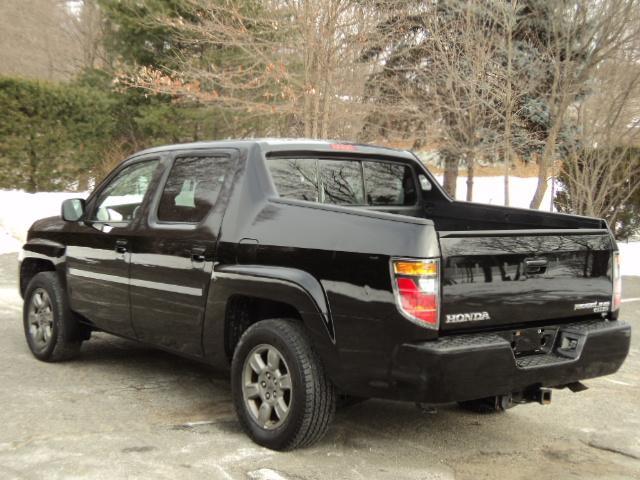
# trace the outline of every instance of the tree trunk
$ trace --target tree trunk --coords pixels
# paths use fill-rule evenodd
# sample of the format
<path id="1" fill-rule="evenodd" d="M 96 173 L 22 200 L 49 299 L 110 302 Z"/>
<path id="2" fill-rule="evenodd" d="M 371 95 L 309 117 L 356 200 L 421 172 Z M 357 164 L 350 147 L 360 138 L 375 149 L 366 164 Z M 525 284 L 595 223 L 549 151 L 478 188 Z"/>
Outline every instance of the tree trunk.
<path id="1" fill-rule="evenodd" d="M 504 184 L 504 205 L 508 207 L 510 202 L 509 195 L 509 188 L 510 166 L 510 161 L 509 156 L 507 153 L 505 156 L 505 161 Z"/>
<path id="2" fill-rule="evenodd" d="M 445 190 L 451 197 L 455 199 L 456 191 L 456 187 L 459 167 L 457 158 L 453 158 L 447 155 L 444 162 L 445 164 L 445 168 L 443 180 L 443 186 Z"/>
<path id="3" fill-rule="evenodd" d="M 547 181 L 548 171 L 551 164 L 556 147 L 557 138 L 563 122 L 564 110 L 566 109 L 565 102 L 563 102 L 558 110 L 563 113 L 558 115 L 548 135 L 543 153 L 539 159 L 538 180 L 536 190 L 530 204 L 530 209 L 539 209 L 547 188 Z"/>
<path id="4" fill-rule="evenodd" d="M 81 192 L 85 192 L 89 190 L 89 180 L 90 180 L 89 176 L 85 174 L 81 174 L 78 178 L 78 191 Z"/>
<path id="5" fill-rule="evenodd" d="M 38 160 L 36 150 L 34 145 L 35 139 L 35 135 L 31 131 L 30 136 L 31 141 L 29 145 L 29 166 L 27 176 L 28 174 L 26 189 L 27 193 L 33 193 L 37 192 L 38 188 L 37 173 L 38 175 Z"/>
<path id="6" fill-rule="evenodd" d="M 474 173 L 475 162 L 473 158 L 467 158 L 466 165 L 467 163 L 467 176 L 466 185 L 467 183 L 466 201 L 471 202 L 473 198 Z"/>
<path id="7" fill-rule="evenodd" d="M 539 162 L 537 180 L 537 184 L 535 192 L 530 204 L 529 208 L 534 209 L 538 209 L 542 202 L 544 196 L 546 192 L 547 184 L 547 178 L 548 166 L 546 163 L 545 155 L 544 154 L 540 157 Z"/>

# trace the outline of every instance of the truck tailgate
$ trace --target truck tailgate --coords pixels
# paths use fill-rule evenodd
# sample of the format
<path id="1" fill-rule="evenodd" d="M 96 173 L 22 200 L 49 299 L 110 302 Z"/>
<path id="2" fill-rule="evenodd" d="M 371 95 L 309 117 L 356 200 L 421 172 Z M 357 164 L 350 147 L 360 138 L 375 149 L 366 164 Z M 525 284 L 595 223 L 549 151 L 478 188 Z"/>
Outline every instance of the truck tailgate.
<path id="1" fill-rule="evenodd" d="M 532 230 L 440 232 L 440 243 L 442 254 L 442 288 L 441 331 L 449 331 L 496 326 L 519 325 L 537 321 L 556 320 L 597 315 L 609 311 L 613 286 L 611 277 L 613 244 L 609 231 L 604 229 L 573 229 L 569 230 Z"/>

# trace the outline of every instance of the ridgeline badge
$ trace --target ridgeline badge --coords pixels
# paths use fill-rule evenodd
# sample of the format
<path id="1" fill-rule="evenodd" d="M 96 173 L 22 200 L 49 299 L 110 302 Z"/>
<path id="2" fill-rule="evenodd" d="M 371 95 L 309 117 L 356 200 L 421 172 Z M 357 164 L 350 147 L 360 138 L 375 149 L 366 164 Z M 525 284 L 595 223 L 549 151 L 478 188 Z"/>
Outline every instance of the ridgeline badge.
<path id="1" fill-rule="evenodd" d="M 596 301 L 592 302 L 579 304 L 574 304 L 574 311 L 579 310 L 591 310 L 595 313 L 600 313 L 609 311 L 610 305 L 610 301 Z"/>

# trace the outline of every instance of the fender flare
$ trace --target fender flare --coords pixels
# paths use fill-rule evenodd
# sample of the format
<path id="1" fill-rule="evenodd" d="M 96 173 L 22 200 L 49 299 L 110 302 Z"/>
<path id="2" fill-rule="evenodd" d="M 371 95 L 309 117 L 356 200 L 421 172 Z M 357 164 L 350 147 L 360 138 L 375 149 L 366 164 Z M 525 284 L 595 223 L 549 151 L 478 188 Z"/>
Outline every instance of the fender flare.
<path id="1" fill-rule="evenodd" d="M 55 263 L 61 261 L 56 259 L 63 257 L 66 251 L 66 246 L 60 243 L 44 239 L 34 238 L 29 240 L 23 245 L 23 249 L 25 257 L 43 258 L 48 259 Z M 37 255 L 30 255 L 26 252 L 32 253 Z"/>
<path id="2" fill-rule="evenodd" d="M 19 277 L 18 281 L 20 294 L 23 295 L 27 283 L 24 278 L 25 272 L 25 268 L 31 261 L 41 261 L 50 262 L 66 289 L 66 277 L 64 274 L 64 270 L 66 247 L 60 243 L 43 239 L 35 238 L 27 241 L 23 246 L 19 254 L 18 261 L 19 266 L 18 269 Z"/>
<path id="3" fill-rule="evenodd" d="M 226 363 L 224 344 L 224 334 L 226 309 L 229 299 L 236 295 L 244 295 L 289 304 L 298 311 L 314 342 L 320 353 L 335 348 L 335 332 L 328 301 L 323 288 L 319 281 L 307 272 L 293 268 L 257 265 L 216 265 L 212 274 L 212 280 L 209 289 L 203 325 L 203 347 L 206 357 L 214 364 L 222 365 Z"/>

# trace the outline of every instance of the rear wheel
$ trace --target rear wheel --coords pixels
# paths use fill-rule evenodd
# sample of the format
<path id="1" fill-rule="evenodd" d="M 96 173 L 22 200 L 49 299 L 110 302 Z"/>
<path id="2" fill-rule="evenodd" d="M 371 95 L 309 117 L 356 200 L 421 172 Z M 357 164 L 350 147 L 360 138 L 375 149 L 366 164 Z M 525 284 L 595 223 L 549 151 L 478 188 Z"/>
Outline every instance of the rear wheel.
<path id="1" fill-rule="evenodd" d="M 261 321 L 248 328 L 241 338 L 235 350 L 232 363 L 232 385 L 234 405 L 242 427 L 257 444 L 276 450 L 288 450 L 309 445 L 319 440 L 326 432 L 335 412 L 336 395 L 332 384 L 325 374 L 320 360 L 313 350 L 301 325 L 293 320 L 278 319 Z"/>
<path id="2" fill-rule="evenodd" d="M 40 360 L 50 362 L 61 361 L 71 359 L 79 353 L 83 337 L 81 333 L 82 329 L 68 307 L 67 298 L 59 278 L 55 272 L 41 272 L 33 277 L 25 291 L 23 313 L 23 321 L 26 340 L 33 355 Z"/>

